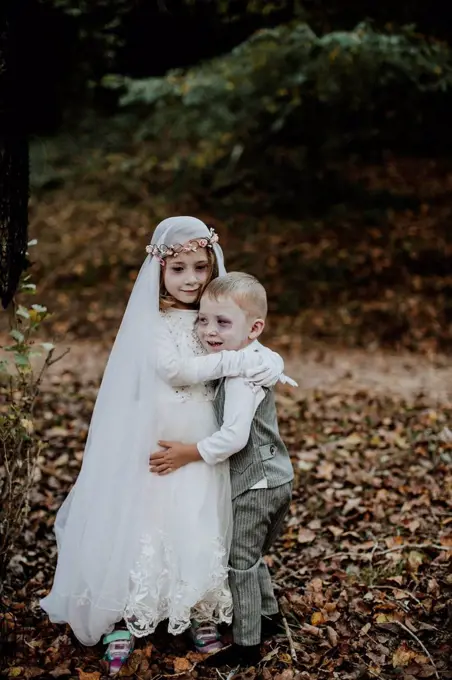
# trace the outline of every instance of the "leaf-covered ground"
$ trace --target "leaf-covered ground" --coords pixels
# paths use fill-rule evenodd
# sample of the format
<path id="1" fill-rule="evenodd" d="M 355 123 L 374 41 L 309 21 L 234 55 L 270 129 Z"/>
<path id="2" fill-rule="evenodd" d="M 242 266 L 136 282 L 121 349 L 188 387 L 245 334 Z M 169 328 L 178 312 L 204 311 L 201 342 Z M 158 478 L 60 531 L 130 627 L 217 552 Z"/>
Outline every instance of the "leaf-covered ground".
<path id="1" fill-rule="evenodd" d="M 449 604 L 452 587 L 452 445 L 447 427 L 451 422 L 451 407 L 432 407 L 427 399 L 410 402 L 374 396 L 364 391 L 353 394 L 297 391 L 296 395 L 280 392 L 278 402 L 282 430 L 292 453 L 297 485 L 286 531 L 269 559 L 288 628 L 265 644 L 265 659 L 261 668 L 244 670 L 242 678 L 254 678 L 259 672 L 264 680 L 321 680 L 329 676 L 343 680 L 363 678 L 452 678 L 452 609 Z M 41 460 L 28 526 L 14 564 L 14 578 L 2 623 L 11 641 L 5 652 L 13 654 L 4 671 L 8 677 L 76 678 L 98 680 L 105 674 L 100 647 L 84 649 L 74 639 L 66 627 L 51 625 L 38 607 L 37 599 L 46 593 L 51 582 L 56 554 L 52 531 L 53 516 L 78 473 L 96 386 L 68 372 L 54 376 L 39 404 L 38 423 L 49 446 Z M 229 672 L 206 669 L 185 638 L 170 638 L 164 630 L 139 644 L 124 675 L 142 680 L 164 676 L 225 680 Z"/>
<path id="2" fill-rule="evenodd" d="M 451 266 L 452 169 L 449 162 L 387 157 L 379 164 L 363 166 L 351 161 L 337 170 L 344 183 L 325 195 L 326 204 L 304 211 L 305 195 L 279 196 L 279 205 L 269 204 L 267 195 L 237 190 L 222 197 L 174 192 L 167 198 L 175 178 L 170 169 L 158 167 L 158 175 L 138 173 L 126 162 L 153 149 L 124 147 L 124 140 L 97 131 L 92 150 L 73 140 L 71 150 L 49 144 L 46 150 L 49 175 L 32 195 L 30 237 L 40 241 L 32 255 L 40 302 L 50 307 L 48 334 L 60 343 L 75 345 L 82 339 L 96 344 L 96 353 L 85 346 L 86 361 L 69 363 L 45 387 L 37 414 L 39 431 L 48 442 L 31 500 L 30 520 L 13 565 L 13 581 L 7 585 L 1 615 L 4 672 L 8 677 L 98 680 L 104 675 L 100 648 L 82 649 L 65 627 L 50 625 L 36 603 L 50 586 L 56 557 L 52 528 L 55 513 L 77 475 L 96 391 L 97 342 L 107 348 L 120 319 L 149 236 L 158 221 L 170 214 L 195 214 L 218 227 L 230 268 L 249 270 L 260 277 L 269 290 L 273 344 L 286 355 L 292 350 L 291 369 L 306 380 L 294 394 L 280 393 L 279 404 L 282 432 L 291 449 L 298 482 L 286 531 L 269 560 L 288 627 L 266 644 L 263 667 L 242 673 L 251 680 L 259 673 L 264 680 L 299 680 L 395 678 L 452 678 L 452 607 L 448 604 L 452 587 L 452 443 L 450 361 L 436 352 L 452 347 Z M 208 670 L 184 638 L 174 640 L 163 631 L 139 644 L 126 673 L 137 680 L 173 676 L 184 679 L 229 680 L 227 671 Z M 382 369 L 376 351 L 383 346 L 423 353 L 410 355 L 408 372 L 400 369 L 406 355 Z M 362 347 L 329 362 L 331 346 L 318 347 L 322 341 Z M 326 357 L 321 366 L 303 364 L 306 341 Z M 364 355 L 375 373 L 360 381 L 355 375 Z"/>

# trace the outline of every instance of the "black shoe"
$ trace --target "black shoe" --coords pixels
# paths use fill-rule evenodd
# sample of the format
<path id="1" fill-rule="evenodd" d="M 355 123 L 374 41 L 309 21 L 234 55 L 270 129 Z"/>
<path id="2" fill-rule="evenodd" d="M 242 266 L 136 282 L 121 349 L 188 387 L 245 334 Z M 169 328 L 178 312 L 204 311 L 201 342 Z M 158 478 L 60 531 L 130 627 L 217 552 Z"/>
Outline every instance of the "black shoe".
<path id="1" fill-rule="evenodd" d="M 239 645 L 234 643 L 228 647 L 208 657 L 205 662 L 205 665 L 212 667 L 231 666 L 231 667 L 240 666 L 252 667 L 258 664 L 262 658 L 260 650 L 260 645 L 246 646 Z"/>
<path id="2" fill-rule="evenodd" d="M 276 635 L 279 633 L 283 625 L 281 612 L 276 613 L 276 614 L 268 616 L 262 616 L 261 621 L 261 637 L 262 641 L 263 641 Z"/>

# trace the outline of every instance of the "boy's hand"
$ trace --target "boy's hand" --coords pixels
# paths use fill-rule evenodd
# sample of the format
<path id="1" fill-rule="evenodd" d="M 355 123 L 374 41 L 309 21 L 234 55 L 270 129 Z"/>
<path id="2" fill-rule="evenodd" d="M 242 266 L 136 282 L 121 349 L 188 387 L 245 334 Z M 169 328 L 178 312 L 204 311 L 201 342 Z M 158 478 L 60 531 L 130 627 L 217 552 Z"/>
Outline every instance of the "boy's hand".
<path id="1" fill-rule="evenodd" d="M 159 475 L 165 475 L 191 462 L 203 460 L 195 444 L 184 444 L 180 442 L 160 441 L 157 444 L 166 450 L 152 453 L 149 460 L 150 464 L 150 471 Z"/>

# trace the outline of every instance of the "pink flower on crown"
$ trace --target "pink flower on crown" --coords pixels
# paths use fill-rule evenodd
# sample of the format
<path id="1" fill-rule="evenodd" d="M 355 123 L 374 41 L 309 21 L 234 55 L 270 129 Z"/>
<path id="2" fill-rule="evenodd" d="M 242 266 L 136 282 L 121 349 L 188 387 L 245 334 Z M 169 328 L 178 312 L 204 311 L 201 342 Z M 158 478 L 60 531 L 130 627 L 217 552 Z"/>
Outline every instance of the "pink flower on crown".
<path id="1" fill-rule="evenodd" d="M 156 258 L 162 266 L 164 266 L 166 257 L 171 256 L 175 257 L 182 252 L 196 252 L 199 247 L 205 247 L 212 248 L 213 244 L 218 243 L 219 239 L 213 228 L 210 228 L 209 233 L 209 237 L 190 241 L 185 246 L 181 246 L 179 244 L 167 246 L 163 244 L 159 245 L 155 244 L 148 244 L 145 249 L 148 254 Z"/>

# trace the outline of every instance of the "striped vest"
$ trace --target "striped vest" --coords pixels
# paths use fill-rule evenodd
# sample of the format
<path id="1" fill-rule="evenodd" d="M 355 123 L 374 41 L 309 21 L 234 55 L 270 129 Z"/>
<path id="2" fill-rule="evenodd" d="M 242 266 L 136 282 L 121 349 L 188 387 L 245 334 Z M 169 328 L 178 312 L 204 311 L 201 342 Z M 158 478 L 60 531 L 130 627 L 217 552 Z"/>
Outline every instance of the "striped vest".
<path id="1" fill-rule="evenodd" d="M 293 480 L 294 475 L 289 455 L 279 433 L 274 395 L 274 391 L 265 389 L 265 396 L 257 408 L 252 424 L 248 443 L 242 450 L 229 457 L 230 465 L 231 487 L 233 499 L 248 490 L 258 482 L 265 477 L 269 488 L 275 488 Z M 225 383 L 223 379 L 218 387 L 214 403 L 214 409 L 219 425 L 222 425 L 225 397 Z"/>

